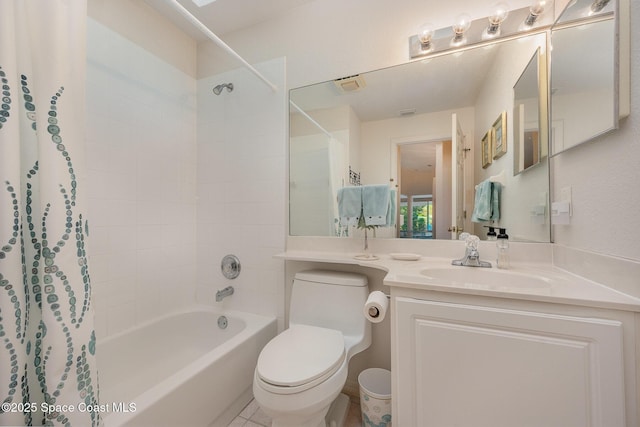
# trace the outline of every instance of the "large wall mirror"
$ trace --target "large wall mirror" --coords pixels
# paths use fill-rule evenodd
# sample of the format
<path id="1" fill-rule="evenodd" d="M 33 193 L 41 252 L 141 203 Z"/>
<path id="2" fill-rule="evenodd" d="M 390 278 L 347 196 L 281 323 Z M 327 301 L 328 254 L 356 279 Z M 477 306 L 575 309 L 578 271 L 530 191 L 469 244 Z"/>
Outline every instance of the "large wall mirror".
<path id="1" fill-rule="evenodd" d="M 384 69 L 295 89 L 290 92 L 290 234 L 306 236 L 350 236 L 357 231 L 341 225 L 336 195 L 341 188 L 356 185 L 388 185 L 393 189 L 397 207 L 395 226 L 377 228 L 377 237 L 454 239 L 463 229 L 486 239 L 488 225 L 506 227 L 512 239 L 520 241 L 550 242 L 550 229 L 548 214 L 549 176 L 547 158 L 538 157 L 538 165 L 525 173 L 514 174 L 514 146 L 513 129 L 514 87 L 529 68 L 537 77 L 539 57 L 546 55 L 546 33 L 542 32 Z M 498 214 L 493 218 L 474 218 L 476 196 L 479 185 L 488 182 L 501 185 Z M 531 95 L 539 105 L 538 91 Z M 541 136 L 538 146 L 547 144 Z"/>
<path id="2" fill-rule="evenodd" d="M 618 127 L 619 118 L 628 114 L 627 90 L 620 90 L 620 85 L 628 87 L 628 57 L 624 53 L 627 48 L 628 26 L 628 4 L 627 0 L 612 1 L 604 0 L 577 0 L 569 3 L 551 30 L 551 129 L 551 153 L 557 154 L 594 138 Z"/>
<path id="3" fill-rule="evenodd" d="M 556 154 L 617 127 L 618 118 L 628 112 L 628 101 L 618 87 L 628 79 L 627 58 L 617 54 L 622 37 L 629 32 L 623 16 L 628 12 L 628 0 L 572 0 L 549 32 L 539 32 L 450 51 L 405 64 L 290 90 L 290 234 L 297 236 L 352 236 L 359 232 L 356 225 L 343 226 L 338 200 L 339 190 L 354 186 L 389 186 L 395 205 L 392 226 L 377 227 L 377 236 L 394 238 L 455 239 L 463 229 L 486 239 L 488 226 L 506 227 L 512 241 L 550 242 L 549 199 L 549 154 Z M 499 206 L 478 215 L 478 199 L 499 187 Z M 547 44 L 553 44 L 552 52 L 547 51 Z M 585 18 L 584 9 L 592 9 Z"/>

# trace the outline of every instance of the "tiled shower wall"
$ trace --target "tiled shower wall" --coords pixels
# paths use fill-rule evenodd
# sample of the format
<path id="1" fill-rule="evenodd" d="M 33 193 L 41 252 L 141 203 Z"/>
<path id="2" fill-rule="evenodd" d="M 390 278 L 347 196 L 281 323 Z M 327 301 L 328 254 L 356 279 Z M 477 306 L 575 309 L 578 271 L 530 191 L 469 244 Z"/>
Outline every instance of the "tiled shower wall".
<path id="1" fill-rule="evenodd" d="M 221 307 L 278 317 L 281 327 L 284 315 L 284 262 L 272 256 L 284 251 L 285 240 L 286 178 L 286 130 L 287 94 L 285 88 L 285 59 L 281 58 L 255 65 L 257 69 L 279 88 L 273 91 L 244 68 L 198 80 L 198 88 L 197 225 L 197 302 Z M 220 261 L 227 254 L 237 255 L 241 262 L 241 275 L 236 279 L 228 280 L 220 273 Z M 220 303 L 215 303 L 215 292 L 229 285 L 235 286 L 235 294 Z M 235 90 L 215 96 L 212 92 L 213 87 L 223 83 L 233 83 Z"/>
<path id="2" fill-rule="evenodd" d="M 87 30 L 87 137 L 88 191 L 90 234 L 90 273 L 93 285 L 96 332 L 103 338 L 166 312 L 194 303 L 196 272 L 196 80 L 159 59 L 142 48 L 90 18 Z"/>
<path id="3" fill-rule="evenodd" d="M 286 175 L 286 92 L 284 88 L 284 58 L 270 61 L 255 66 L 280 88 L 274 92 L 244 68 L 198 81 L 94 20 L 89 19 L 87 39 L 87 135 L 88 191 L 90 234 L 90 271 L 94 293 L 95 322 L 98 336 L 104 338 L 168 312 L 199 303 L 279 317 L 281 326 L 284 315 L 284 263 L 272 256 L 284 251 Z M 237 255 L 242 263 L 242 273 L 233 281 L 226 280 L 220 273 L 220 259 L 229 252 Z M 230 284 L 236 288 L 235 294 L 220 304 L 215 303 L 215 291 Z M 211 92 L 216 84 L 234 82 L 235 91 L 217 96 Z"/>

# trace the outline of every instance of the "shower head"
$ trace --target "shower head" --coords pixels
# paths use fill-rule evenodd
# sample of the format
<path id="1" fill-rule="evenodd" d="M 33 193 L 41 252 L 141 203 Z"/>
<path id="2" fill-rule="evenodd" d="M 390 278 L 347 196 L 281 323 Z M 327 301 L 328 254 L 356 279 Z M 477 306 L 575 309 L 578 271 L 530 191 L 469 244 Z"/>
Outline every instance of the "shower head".
<path id="1" fill-rule="evenodd" d="M 213 89 L 213 93 L 216 95 L 220 95 L 220 94 L 225 87 L 229 93 L 230 92 L 234 89 L 233 83 L 227 83 L 225 84 L 220 84 L 214 87 Z"/>

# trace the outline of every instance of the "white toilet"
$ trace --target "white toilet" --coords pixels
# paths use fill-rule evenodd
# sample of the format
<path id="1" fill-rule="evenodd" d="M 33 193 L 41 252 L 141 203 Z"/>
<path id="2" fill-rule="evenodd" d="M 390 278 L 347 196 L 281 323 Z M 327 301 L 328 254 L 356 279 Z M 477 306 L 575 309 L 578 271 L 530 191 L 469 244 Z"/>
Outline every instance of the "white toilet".
<path id="1" fill-rule="evenodd" d="M 271 340 L 260 353 L 254 375 L 253 391 L 255 399 L 265 413 L 271 417 L 273 427 L 326 427 L 325 417 L 332 403 L 340 393 L 346 381 L 349 360 L 354 355 L 368 348 L 371 343 L 371 325 L 363 316 L 363 308 L 368 296 L 367 278 L 359 274 L 319 270 L 308 270 L 296 274 L 293 283 L 290 307 L 289 328 Z"/>

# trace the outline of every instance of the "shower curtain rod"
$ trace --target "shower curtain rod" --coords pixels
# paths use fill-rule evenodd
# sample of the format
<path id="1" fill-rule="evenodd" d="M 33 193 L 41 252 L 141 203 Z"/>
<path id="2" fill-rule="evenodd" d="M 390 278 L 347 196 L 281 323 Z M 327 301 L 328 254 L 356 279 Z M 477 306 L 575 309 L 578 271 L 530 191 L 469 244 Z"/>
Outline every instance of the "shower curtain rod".
<path id="1" fill-rule="evenodd" d="M 292 106 L 319 129 L 326 135 L 331 139 L 334 139 L 334 137 L 330 132 L 326 130 L 315 120 L 290 99 L 290 105 Z"/>
<path id="2" fill-rule="evenodd" d="M 210 30 L 203 24 L 176 0 L 166 0 L 171 5 L 197 28 L 220 47 L 232 56 L 238 60 L 250 71 L 267 85 L 275 92 L 278 90 L 277 86 L 272 83 L 267 79 L 257 70 Z"/>

